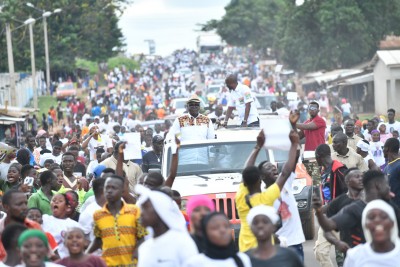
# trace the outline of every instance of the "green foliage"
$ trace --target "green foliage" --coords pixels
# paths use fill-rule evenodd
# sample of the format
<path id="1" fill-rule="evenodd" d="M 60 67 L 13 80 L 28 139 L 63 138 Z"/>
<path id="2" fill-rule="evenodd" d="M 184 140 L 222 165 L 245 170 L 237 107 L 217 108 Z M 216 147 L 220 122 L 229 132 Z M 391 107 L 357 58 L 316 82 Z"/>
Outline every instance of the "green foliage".
<path id="1" fill-rule="evenodd" d="M 107 63 L 109 69 L 112 69 L 116 67 L 120 68 L 123 66 L 128 70 L 140 69 L 139 68 L 139 63 L 132 59 L 131 59 L 124 57 L 112 57 L 114 58 L 110 58 Z"/>
<path id="2" fill-rule="evenodd" d="M 80 68 L 89 70 L 89 73 L 93 75 L 94 74 L 98 73 L 99 69 L 98 64 L 95 62 L 83 59 L 77 58 L 76 61 L 75 66 Z"/>
<path id="3" fill-rule="evenodd" d="M 75 58 L 83 58 L 97 62 L 104 62 L 109 58 L 117 55 L 125 47 L 122 33 L 118 26 L 119 17 L 130 0 L 36 0 L 31 2 L 39 9 L 51 11 L 61 7 L 62 13 L 54 14 L 47 18 L 49 47 L 50 66 L 52 71 L 72 71 L 75 67 Z M 29 33 L 27 25 L 17 29 L 22 23 L 14 21 L 11 17 L 25 20 L 31 16 L 38 19 L 33 27 L 34 32 L 35 56 L 37 69 L 45 69 L 43 21 L 39 12 L 25 5 L 27 1 L 15 0 L 2 0 L 6 6 L 0 16 L 0 26 L 4 30 L 4 22 L 10 22 L 12 30 L 13 51 L 16 71 L 28 71 L 30 67 L 30 54 Z M 0 49 L 0 73 L 8 70 L 6 49 Z M 4 33 L 0 37 L 0 47 L 6 48 L 6 39 Z"/>
<path id="4" fill-rule="evenodd" d="M 265 52 L 267 48 L 271 48 L 276 58 L 282 61 L 289 67 L 303 72 L 321 69 L 332 69 L 349 67 L 371 58 L 378 46 L 380 40 L 389 34 L 400 34 L 400 27 L 397 23 L 400 19 L 400 0 L 306 0 L 302 6 L 295 6 L 295 0 L 254 0 L 250 1 L 236 0 L 226 6 L 226 13 L 221 20 L 213 20 L 203 25 L 202 30 L 216 30 L 227 43 L 236 46 L 246 46 L 250 44 L 255 48 Z"/>

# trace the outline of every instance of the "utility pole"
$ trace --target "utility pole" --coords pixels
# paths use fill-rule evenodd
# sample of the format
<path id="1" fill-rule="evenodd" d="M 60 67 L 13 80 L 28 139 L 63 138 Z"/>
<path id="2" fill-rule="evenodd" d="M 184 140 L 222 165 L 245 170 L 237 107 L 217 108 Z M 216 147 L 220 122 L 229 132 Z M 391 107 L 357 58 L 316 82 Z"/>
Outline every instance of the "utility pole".
<path id="1" fill-rule="evenodd" d="M 47 28 L 47 21 L 46 16 L 43 16 L 44 33 L 45 51 L 45 56 L 46 74 L 46 90 L 49 94 L 50 90 L 50 72 L 49 53 L 48 41 Z"/>
<path id="2" fill-rule="evenodd" d="M 16 99 L 16 94 L 17 94 L 16 90 L 14 64 L 13 56 L 12 41 L 11 31 L 10 24 L 6 22 L 6 30 L 7 48 L 8 62 L 10 81 L 10 90 L 9 94 L 11 97 L 11 106 L 17 106 Z"/>
<path id="3" fill-rule="evenodd" d="M 30 24 L 29 22 L 30 43 L 31 53 L 31 60 L 32 76 L 32 80 L 33 96 L 34 108 L 37 109 L 38 107 L 37 85 L 36 75 L 35 60 L 34 42 L 33 39 L 33 23 L 35 22 L 31 22 Z"/>

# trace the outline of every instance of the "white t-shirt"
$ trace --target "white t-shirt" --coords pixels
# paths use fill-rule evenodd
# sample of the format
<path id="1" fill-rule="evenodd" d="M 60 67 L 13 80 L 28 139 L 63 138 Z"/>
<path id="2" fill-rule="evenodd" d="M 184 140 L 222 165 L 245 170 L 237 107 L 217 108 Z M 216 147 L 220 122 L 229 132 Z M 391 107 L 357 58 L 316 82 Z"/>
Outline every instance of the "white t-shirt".
<path id="1" fill-rule="evenodd" d="M 0 179 L 3 180 L 7 180 L 7 178 L 8 170 L 10 166 L 13 163 L 7 163 L 1 162 L 0 165 Z"/>
<path id="2" fill-rule="evenodd" d="M 184 266 L 185 267 L 199 267 L 197 266 L 206 267 L 237 267 L 237 265 L 234 260 L 233 258 L 223 259 L 212 259 L 206 256 L 205 254 L 201 253 L 191 258 Z M 245 254 L 241 252 L 238 252 L 237 256 L 242 260 L 244 267 L 252 267 L 251 262 L 249 257 Z"/>
<path id="3" fill-rule="evenodd" d="M 64 267 L 64 265 L 60 265 L 55 263 L 49 262 L 45 262 L 45 267 Z M 16 265 L 16 267 L 26 267 L 26 266 L 23 262 L 23 264 Z M 8 265 L 3 265 L 6 266 Z"/>
<path id="4" fill-rule="evenodd" d="M 158 237 L 146 240 L 139 248 L 139 256 L 138 267 L 177 267 L 184 266 L 184 263 L 194 256 L 198 254 L 198 250 L 193 240 L 187 232 L 179 232 L 174 230 L 170 230 Z"/>
<path id="5" fill-rule="evenodd" d="M 94 173 L 94 170 L 99 164 L 98 160 L 92 160 L 89 164 L 87 168 L 87 174 Z"/>
<path id="6" fill-rule="evenodd" d="M 391 133 L 395 130 L 399 131 L 400 133 L 400 122 L 396 121 L 395 120 L 393 124 L 386 123 L 386 133 Z"/>
<path id="7" fill-rule="evenodd" d="M 293 182 L 296 176 L 293 172 L 286 182 L 281 192 L 280 198 L 275 201 L 273 206 L 277 211 L 283 201 L 288 205 L 289 212 L 291 213 L 291 217 L 287 220 L 283 220 L 281 228 L 277 232 L 277 236 L 286 238 L 287 242 L 287 246 L 297 245 L 305 242 L 305 237 L 303 232 L 302 225 L 299 213 L 297 206 L 297 203 L 293 194 L 292 187 Z"/>
<path id="8" fill-rule="evenodd" d="M 347 251 L 347 255 L 344 262 L 344 267 L 399 267 L 400 249 L 400 243 L 398 239 L 395 247 L 392 251 L 385 253 L 377 253 L 371 249 L 371 245 L 367 243 L 359 245 Z"/>
<path id="9" fill-rule="evenodd" d="M 67 257 L 69 256 L 69 252 L 67 248 L 65 247 L 64 242 L 64 237 L 67 230 L 72 227 L 76 227 L 81 228 L 80 224 L 77 222 L 69 218 L 65 219 L 60 219 L 50 215 L 46 214 L 43 215 L 43 220 L 42 229 L 46 232 L 48 232 L 52 234 L 54 238 L 58 245 L 58 252 L 61 258 Z"/>
<path id="10" fill-rule="evenodd" d="M 236 107 L 237 111 L 238 111 L 239 117 L 242 121 L 244 120 L 246 104 L 254 102 L 254 98 L 251 92 L 250 88 L 245 85 L 241 84 L 238 84 L 235 90 L 231 90 L 229 95 L 228 106 L 231 107 Z M 249 124 L 257 121 L 258 119 L 258 112 L 255 104 L 251 104 L 249 115 L 247 120 L 247 124 Z"/>
<path id="11" fill-rule="evenodd" d="M 84 233 L 90 237 L 90 241 L 93 241 L 95 238 L 93 230 L 94 228 L 94 220 L 93 215 L 95 211 L 101 209 L 102 207 L 98 205 L 96 201 L 94 201 L 84 209 L 84 212 L 80 214 L 79 221 L 79 223 L 84 231 Z"/>
<path id="12" fill-rule="evenodd" d="M 351 113 L 351 107 L 350 103 L 344 103 L 346 104 L 342 104 L 341 106 L 343 113 Z"/>
<path id="13" fill-rule="evenodd" d="M 385 164 L 385 160 L 383 152 L 383 148 L 384 144 L 380 141 L 376 142 L 370 142 L 370 152 L 377 166 L 379 167 Z"/>
<path id="14" fill-rule="evenodd" d="M 93 137 L 90 140 L 88 146 L 90 154 L 90 160 L 94 160 L 97 147 L 103 146 L 103 147 L 106 152 L 108 148 L 112 148 L 112 143 L 111 139 L 107 136 L 102 134 L 100 134 L 97 140 Z"/>

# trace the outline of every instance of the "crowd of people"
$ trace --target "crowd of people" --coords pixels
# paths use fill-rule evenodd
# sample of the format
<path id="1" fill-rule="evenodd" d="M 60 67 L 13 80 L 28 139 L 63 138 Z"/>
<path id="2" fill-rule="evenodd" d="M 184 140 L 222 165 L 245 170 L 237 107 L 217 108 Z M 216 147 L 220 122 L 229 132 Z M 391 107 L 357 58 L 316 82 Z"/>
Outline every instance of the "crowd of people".
<path id="1" fill-rule="evenodd" d="M 143 61 L 140 72 L 115 69 L 104 75 L 108 88 L 103 90 L 94 83 L 90 87 L 88 99 L 70 98 L 66 104 L 59 102 L 42 115 L 41 127 L 35 115 L 20 141 L 15 129 L 10 128 L 5 140 L 8 146 L 1 154 L 0 171 L 0 189 L 2 193 L 0 211 L 0 266 L 190 266 L 276 266 L 300 267 L 304 265 L 303 245 L 305 238 L 292 187 L 295 178 L 296 165 L 301 164 L 301 151 L 315 153 L 315 160 L 305 164 L 317 187 L 313 195 L 313 206 L 320 226 L 314 251 L 316 260 L 324 267 L 333 266 L 330 256 L 330 248 L 335 245 L 337 266 L 396 266 L 400 252 L 398 225 L 400 198 L 399 122 L 395 121 L 395 109 L 389 109 L 386 117 L 376 117 L 361 122 L 344 99 L 340 108 L 340 117 L 334 116 L 331 122 L 327 121 L 321 102 L 313 99 L 287 101 L 285 94 L 296 86 L 289 80 L 280 80 L 274 73 L 263 78 L 255 64 L 244 65 L 225 56 L 211 55 L 207 58 L 200 58 L 190 50 L 177 51 L 172 58 Z M 263 150 L 266 138 L 262 130 L 257 138 L 254 149 L 243 164 L 242 181 L 236 192 L 235 203 L 241 226 L 239 240 L 234 240 L 229 220 L 207 195 L 190 196 L 183 208 L 180 192 L 172 189 L 181 157 L 180 142 L 215 139 L 217 125 L 224 127 L 231 118 L 236 116 L 241 127 L 260 127 L 260 117 L 254 101 L 254 93 L 277 93 L 278 102 L 271 102 L 271 114 L 283 115 L 291 125 L 289 155 L 281 170 L 272 162 L 263 162 L 255 166 L 258 154 Z M 223 78 L 224 82 L 216 102 L 211 103 L 207 112 L 200 105 L 206 101 L 188 70 L 198 67 L 205 82 Z M 129 133 L 139 133 L 139 158 L 125 158 Z M 186 97 L 186 112 L 170 119 L 166 117 L 171 111 L 169 104 L 174 97 Z M 163 165 L 163 147 L 169 141 L 174 147 L 168 178 L 158 171 Z M 226 71 L 209 70 L 210 62 L 229 63 Z M 141 125 L 150 120 L 157 120 L 152 127 Z"/>

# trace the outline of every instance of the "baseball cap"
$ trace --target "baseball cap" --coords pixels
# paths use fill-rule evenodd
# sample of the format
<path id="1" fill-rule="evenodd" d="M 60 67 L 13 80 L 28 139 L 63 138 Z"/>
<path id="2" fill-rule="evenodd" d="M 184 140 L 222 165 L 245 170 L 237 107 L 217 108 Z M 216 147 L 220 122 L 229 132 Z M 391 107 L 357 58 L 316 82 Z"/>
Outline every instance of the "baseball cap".
<path id="1" fill-rule="evenodd" d="M 155 135 L 152 140 L 153 143 L 156 143 L 164 141 L 164 138 L 163 137 L 159 135 Z"/>
<path id="2" fill-rule="evenodd" d="M 99 178 L 100 178 L 101 175 L 104 170 L 105 168 L 106 170 L 106 166 L 102 165 L 97 165 L 99 166 L 96 166 L 93 172 L 96 179 Z"/>
<path id="3" fill-rule="evenodd" d="M 187 103 L 191 102 L 200 103 L 200 101 L 199 97 L 195 94 L 193 95 L 188 99 Z"/>

